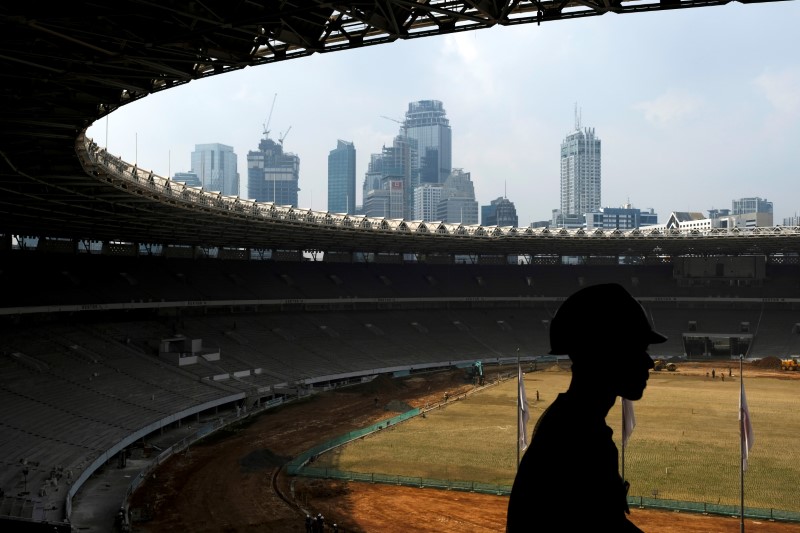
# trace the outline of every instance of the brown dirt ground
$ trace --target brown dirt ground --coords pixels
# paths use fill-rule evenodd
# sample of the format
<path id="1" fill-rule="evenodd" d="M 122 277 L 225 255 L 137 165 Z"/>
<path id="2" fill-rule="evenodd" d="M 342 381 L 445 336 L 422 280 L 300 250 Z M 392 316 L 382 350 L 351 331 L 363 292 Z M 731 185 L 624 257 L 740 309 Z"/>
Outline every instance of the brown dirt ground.
<path id="1" fill-rule="evenodd" d="M 171 458 L 137 491 L 131 503 L 131 510 L 149 519 L 133 523 L 133 531 L 144 533 L 183 531 L 200 532 L 247 532 L 278 533 L 303 532 L 303 512 L 322 513 L 330 522 L 337 521 L 340 531 L 395 533 L 420 532 L 452 533 L 504 531 L 507 497 L 430 489 L 317 480 L 284 476 L 278 469 L 291 457 L 323 441 L 393 415 L 383 407 L 401 402 L 417 407 L 439 402 L 446 390 L 452 399 L 472 387 L 464 383 L 461 370 L 417 376 L 402 381 L 379 378 L 370 384 L 328 392 L 266 412 L 248 423 Z M 716 532 L 739 532 L 739 518 L 632 509 L 630 519 L 645 531 L 671 533 Z M 745 521 L 747 531 L 777 533 L 800 532 L 800 525 L 749 520 Z M 728 366 L 724 363 L 679 364 L 678 372 L 703 375 L 712 368 L 727 374 Z M 800 379 L 800 372 L 782 372 L 747 365 L 746 376 L 766 375 L 790 379 Z M 738 370 L 738 361 L 733 370 L 734 377 Z M 280 493 L 287 495 L 288 502 L 283 500 Z"/>

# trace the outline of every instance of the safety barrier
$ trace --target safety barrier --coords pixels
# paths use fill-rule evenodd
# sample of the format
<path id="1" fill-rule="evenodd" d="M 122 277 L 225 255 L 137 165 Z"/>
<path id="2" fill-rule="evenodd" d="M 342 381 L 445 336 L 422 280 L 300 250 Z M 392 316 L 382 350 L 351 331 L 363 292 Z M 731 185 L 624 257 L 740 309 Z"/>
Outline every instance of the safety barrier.
<path id="1" fill-rule="evenodd" d="M 499 495 L 509 495 L 512 486 L 506 485 L 497 485 L 471 481 L 443 480 L 430 478 L 372 473 L 363 473 L 339 470 L 331 468 L 307 466 L 297 470 L 297 475 L 307 477 L 376 483 L 424 488 L 432 488 Z"/>
<path id="2" fill-rule="evenodd" d="M 346 471 L 323 467 L 305 466 L 294 471 L 294 475 L 306 477 L 406 486 L 421 488 L 432 488 L 506 496 L 511 493 L 511 486 L 468 481 L 445 480 L 417 477 Z M 681 512 L 687 512 L 737 517 L 741 516 L 739 506 L 725 505 L 697 502 L 628 496 L 629 507 L 637 507 L 645 509 L 657 509 Z M 744 507 L 744 517 L 751 519 L 791 522 L 800 522 L 800 513 L 776 509 Z"/>
<path id="3" fill-rule="evenodd" d="M 432 488 L 508 496 L 511 491 L 511 485 L 498 485 L 471 481 L 445 480 L 417 477 L 346 471 L 325 467 L 315 467 L 310 464 L 318 455 L 349 442 L 411 418 L 420 414 L 420 409 L 414 409 L 402 414 L 330 440 L 304 452 L 288 463 L 286 468 L 288 474 L 305 477 L 397 485 L 424 488 Z M 637 507 L 645 509 L 660 509 L 674 511 L 739 517 L 741 508 L 738 506 L 676 500 L 628 496 L 629 507 Z M 751 519 L 792 522 L 800 522 L 800 512 L 763 508 L 744 507 L 744 516 Z"/>
<path id="4" fill-rule="evenodd" d="M 390 418 L 373 424 L 364 428 L 358 429 L 322 443 L 298 455 L 286 465 L 286 470 L 289 475 L 299 475 L 300 471 L 310 463 L 320 454 L 329 451 L 349 442 L 389 427 L 429 411 L 443 407 L 450 403 L 474 394 L 486 388 L 494 386 L 516 375 L 516 371 L 512 372 L 502 372 L 497 374 L 496 379 L 481 386 L 426 407 L 426 409 L 415 408 Z"/>
<path id="5" fill-rule="evenodd" d="M 705 514 L 726 515 L 737 517 L 741 516 L 741 506 L 726 505 L 698 502 L 629 496 L 628 500 L 629 506 L 652 509 L 659 509 L 683 512 L 691 512 Z M 758 508 L 744 506 L 744 516 L 748 518 L 776 521 L 800 522 L 800 512 L 782 510 L 767 508 Z"/>
<path id="6" fill-rule="evenodd" d="M 374 433 L 391 426 L 416 416 L 421 412 L 419 408 L 416 408 L 382 421 L 378 422 L 367 427 L 352 431 L 338 437 L 325 442 L 301 453 L 286 465 L 287 472 L 291 475 L 296 475 L 307 463 L 312 462 L 314 458 L 320 454 L 357 439 L 369 434 Z"/>

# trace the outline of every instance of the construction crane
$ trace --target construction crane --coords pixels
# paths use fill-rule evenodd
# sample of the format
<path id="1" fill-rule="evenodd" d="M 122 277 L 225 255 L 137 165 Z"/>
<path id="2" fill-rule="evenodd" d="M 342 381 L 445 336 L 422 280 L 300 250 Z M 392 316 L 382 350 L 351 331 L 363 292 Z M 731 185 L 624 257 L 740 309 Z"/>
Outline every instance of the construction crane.
<path id="1" fill-rule="evenodd" d="M 292 126 L 288 126 L 290 127 L 286 130 L 286 132 L 281 135 L 280 134 L 279 141 L 280 145 L 283 146 L 284 139 L 285 139 L 291 129 Z"/>
<path id="2" fill-rule="evenodd" d="M 381 118 L 383 118 L 397 123 L 401 125 L 403 129 L 405 129 L 405 125 L 404 121 L 402 121 L 385 116 L 381 115 Z"/>
<path id="3" fill-rule="evenodd" d="M 265 138 L 269 138 L 269 124 L 270 124 L 273 111 L 277 94 L 278 93 L 275 93 L 270 110 L 269 115 L 266 121 L 263 125 L 263 133 L 265 137 Z"/>

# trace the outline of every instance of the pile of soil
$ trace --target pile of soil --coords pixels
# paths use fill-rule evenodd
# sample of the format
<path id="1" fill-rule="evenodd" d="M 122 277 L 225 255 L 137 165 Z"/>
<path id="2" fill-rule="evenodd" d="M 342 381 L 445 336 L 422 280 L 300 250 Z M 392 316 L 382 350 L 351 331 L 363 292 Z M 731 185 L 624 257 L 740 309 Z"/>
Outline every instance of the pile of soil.
<path id="1" fill-rule="evenodd" d="M 368 382 L 357 386 L 353 389 L 356 390 L 364 396 L 375 395 L 373 394 L 380 393 L 385 394 L 395 392 L 406 387 L 402 380 L 394 379 L 386 374 L 382 374 Z"/>
<path id="2" fill-rule="evenodd" d="M 251 473 L 265 470 L 274 467 L 278 467 L 286 463 L 291 458 L 278 455 L 267 449 L 258 449 L 250 452 L 238 460 L 242 473 Z"/>
<path id="3" fill-rule="evenodd" d="M 350 492 L 346 482 L 317 479 L 303 479 L 303 483 L 297 483 L 296 497 L 303 501 L 307 501 L 318 498 L 323 499 L 341 497 L 347 496 Z"/>
<path id="4" fill-rule="evenodd" d="M 773 356 L 768 356 L 752 363 L 753 366 L 761 369 L 765 369 L 780 370 L 781 366 L 781 359 L 777 357 Z"/>
<path id="5" fill-rule="evenodd" d="M 398 400 L 392 400 L 385 405 L 385 410 L 388 411 L 403 413 L 409 411 L 413 409 L 410 405 L 402 401 Z"/>

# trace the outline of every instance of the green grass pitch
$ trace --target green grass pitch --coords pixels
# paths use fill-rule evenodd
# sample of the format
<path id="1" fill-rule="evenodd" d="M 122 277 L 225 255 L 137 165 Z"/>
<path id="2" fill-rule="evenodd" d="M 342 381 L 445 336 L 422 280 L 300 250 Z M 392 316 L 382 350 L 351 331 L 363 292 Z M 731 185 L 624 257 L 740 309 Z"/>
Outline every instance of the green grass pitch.
<path id="1" fill-rule="evenodd" d="M 739 504 L 739 480 L 738 379 L 712 380 L 703 376 L 682 375 L 679 371 L 652 373 L 644 398 L 634 404 L 637 424 L 625 452 L 625 476 L 631 483 L 630 495 L 729 505 Z M 314 466 L 335 468 L 340 470 L 511 485 L 513 481 L 516 461 L 516 379 L 512 379 L 392 428 L 349 444 L 319 457 Z M 797 488 L 800 481 L 800 381 L 745 376 L 745 386 L 755 437 L 745 478 L 745 506 L 800 511 Z M 527 428 L 530 433 L 539 416 L 559 392 L 566 390 L 571 372 L 553 369 L 525 374 L 525 385 L 532 416 Z M 606 418 L 621 450 L 621 412 L 619 401 Z M 554 457 L 553 461 L 568 461 L 569 457 Z"/>

